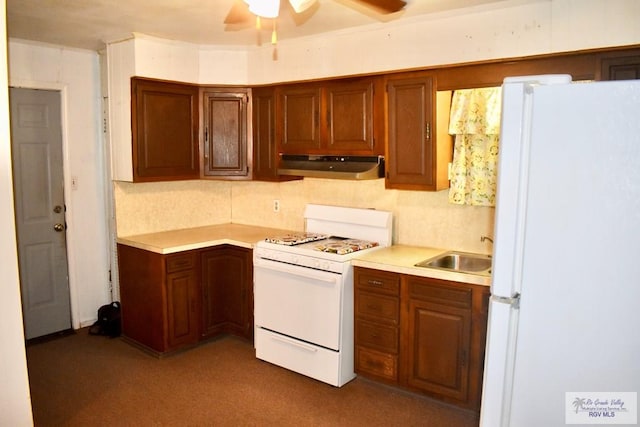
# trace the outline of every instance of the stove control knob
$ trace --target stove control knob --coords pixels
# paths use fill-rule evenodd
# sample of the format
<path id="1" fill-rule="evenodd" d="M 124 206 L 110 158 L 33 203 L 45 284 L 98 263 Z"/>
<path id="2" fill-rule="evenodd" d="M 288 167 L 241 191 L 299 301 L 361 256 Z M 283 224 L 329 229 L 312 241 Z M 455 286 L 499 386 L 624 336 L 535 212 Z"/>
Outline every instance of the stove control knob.
<path id="1" fill-rule="evenodd" d="M 299 262 L 299 257 L 297 256 L 292 256 L 291 261 L 293 262 L 291 263 L 298 264 Z"/>
<path id="2" fill-rule="evenodd" d="M 320 268 L 320 261 L 316 260 L 314 260 L 313 263 L 313 267 L 316 268 Z"/>
<path id="3" fill-rule="evenodd" d="M 329 270 L 330 264 L 328 262 L 324 262 L 322 266 L 323 269 L 325 270 Z"/>

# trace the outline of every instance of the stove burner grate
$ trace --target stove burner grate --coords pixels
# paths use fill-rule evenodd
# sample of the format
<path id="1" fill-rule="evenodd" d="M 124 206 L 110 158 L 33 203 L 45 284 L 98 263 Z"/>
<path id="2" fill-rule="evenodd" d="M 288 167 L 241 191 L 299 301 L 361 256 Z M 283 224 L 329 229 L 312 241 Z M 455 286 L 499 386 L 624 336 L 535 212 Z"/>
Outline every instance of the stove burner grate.
<path id="1" fill-rule="evenodd" d="M 356 239 L 348 239 L 340 238 L 337 240 L 331 240 L 327 242 L 320 242 L 314 246 L 314 249 L 319 251 L 338 254 L 339 255 L 343 255 L 366 249 L 372 248 L 378 246 L 378 242 L 372 242 Z"/>
<path id="2" fill-rule="evenodd" d="M 300 233 L 292 233 L 281 236 L 270 238 L 265 239 L 266 242 L 271 243 L 283 245 L 292 246 L 315 241 L 327 239 L 329 236 L 324 234 L 314 233 L 310 233 L 302 232 Z"/>

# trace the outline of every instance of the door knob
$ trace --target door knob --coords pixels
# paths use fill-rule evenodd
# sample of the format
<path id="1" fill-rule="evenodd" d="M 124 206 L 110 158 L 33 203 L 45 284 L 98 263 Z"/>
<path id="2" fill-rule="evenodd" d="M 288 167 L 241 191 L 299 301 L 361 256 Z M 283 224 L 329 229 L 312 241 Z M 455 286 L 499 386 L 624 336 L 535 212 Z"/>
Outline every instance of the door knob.
<path id="1" fill-rule="evenodd" d="M 64 228 L 63 224 L 59 223 L 58 223 L 53 226 L 55 227 L 53 227 L 56 232 L 61 232 L 65 229 Z"/>

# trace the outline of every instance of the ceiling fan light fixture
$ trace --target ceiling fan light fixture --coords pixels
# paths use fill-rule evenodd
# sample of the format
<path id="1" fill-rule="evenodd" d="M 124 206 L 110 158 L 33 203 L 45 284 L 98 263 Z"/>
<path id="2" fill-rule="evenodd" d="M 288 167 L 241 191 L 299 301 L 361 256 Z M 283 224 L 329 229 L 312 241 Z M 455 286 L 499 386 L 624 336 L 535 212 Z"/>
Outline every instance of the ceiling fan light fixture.
<path id="1" fill-rule="evenodd" d="M 272 33 L 271 38 L 271 42 L 274 46 L 275 45 L 277 44 L 277 40 L 276 25 L 275 21 L 274 21 Z"/>
<path id="2" fill-rule="evenodd" d="M 265 18 L 277 18 L 279 13 L 280 5 L 280 0 L 245 0 L 249 5 L 249 11 L 254 14 L 260 17 Z"/>

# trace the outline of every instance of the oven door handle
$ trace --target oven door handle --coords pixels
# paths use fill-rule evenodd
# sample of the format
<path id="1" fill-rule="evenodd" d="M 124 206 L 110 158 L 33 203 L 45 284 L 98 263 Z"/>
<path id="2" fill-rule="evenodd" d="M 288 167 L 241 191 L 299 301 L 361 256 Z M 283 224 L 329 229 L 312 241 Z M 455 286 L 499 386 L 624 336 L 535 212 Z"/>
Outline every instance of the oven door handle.
<path id="1" fill-rule="evenodd" d="M 326 274 L 331 274 L 335 277 L 330 277 L 322 276 L 318 274 L 314 274 L 307 270 L 311 270 L 304 267 L 292 268 L 287 268 L 287 264 L 275 263 L 268 263 L 264 262 L 259 259 L 254 259 L 254 267 L 258 267 L 270 270 L 278 271 L 283 273 L 296 275 L 300 277 L 309 278 L 318 281 L 329 283 L 336 283 L 340 276 L 333 275 L 331 272 Z M 298 269 L 303 269 L 306 271 L 301 271 Z"/>

